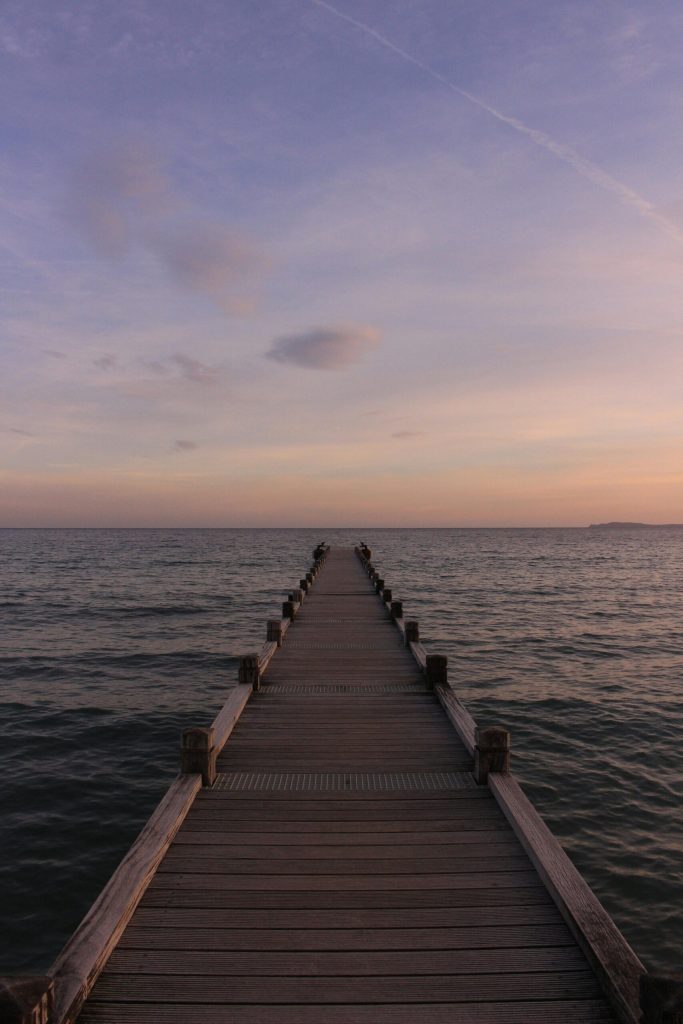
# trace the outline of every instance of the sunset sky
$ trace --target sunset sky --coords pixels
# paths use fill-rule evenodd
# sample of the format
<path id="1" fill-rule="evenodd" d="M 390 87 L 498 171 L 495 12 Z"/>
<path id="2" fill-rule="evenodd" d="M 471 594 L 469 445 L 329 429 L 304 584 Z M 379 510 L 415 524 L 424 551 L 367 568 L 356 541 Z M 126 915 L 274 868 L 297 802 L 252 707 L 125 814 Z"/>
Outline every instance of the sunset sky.
<path id="1" fill-rule="evenodd" d="M 3 121 L 0 155 L 0 526 L 578 525 L 610 518 L 683 523 L 683 7 L 678 3 L 487 0 L 248 0 L 177 2 L 8 0 L 0 5 Z"/>

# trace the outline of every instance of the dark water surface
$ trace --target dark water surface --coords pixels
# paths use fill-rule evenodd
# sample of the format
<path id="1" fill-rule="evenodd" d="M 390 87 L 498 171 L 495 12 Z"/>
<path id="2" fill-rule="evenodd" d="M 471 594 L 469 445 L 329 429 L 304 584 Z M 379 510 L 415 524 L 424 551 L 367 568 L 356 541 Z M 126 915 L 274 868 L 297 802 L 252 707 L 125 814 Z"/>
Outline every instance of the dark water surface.
<path id="1" fill-rule="evenodd" d="M 418 618 L 429 651 L 448 654 L 450 679 L 481 725 L 503 723 L 513 730 L 514 770 L 546 820 L 648 967 L 679 971 L 683 958 L 683 529 L 635 530 L 0 530 L 0 886 L 0 973 L 45 970 L 92 902 L 177 772 L 180 729 L 192 724 L 208 725 L 236 677 L 237 656 L 263 643 L 266 619 L 278 616 L 282 599 L 305 571 L 317 540 L 349 545 L 364 539 L 409 618 Z"/>

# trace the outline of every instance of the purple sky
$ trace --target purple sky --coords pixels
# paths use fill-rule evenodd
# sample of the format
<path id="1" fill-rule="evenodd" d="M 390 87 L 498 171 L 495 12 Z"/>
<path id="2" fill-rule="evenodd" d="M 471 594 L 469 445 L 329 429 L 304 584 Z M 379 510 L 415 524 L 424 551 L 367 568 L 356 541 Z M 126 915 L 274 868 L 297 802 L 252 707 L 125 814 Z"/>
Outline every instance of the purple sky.
<path id="1" fill-rule="evenodd" d="M 683 521 L 683 284 L 682 84 L 683 10 L 679 4 L 421 0 L 212 2 L 37 2 L 0 5 L 3 119 L 0 159 L 0 395 L 0 525 L 503 525 L 578 524 L 605 519 Z"/>

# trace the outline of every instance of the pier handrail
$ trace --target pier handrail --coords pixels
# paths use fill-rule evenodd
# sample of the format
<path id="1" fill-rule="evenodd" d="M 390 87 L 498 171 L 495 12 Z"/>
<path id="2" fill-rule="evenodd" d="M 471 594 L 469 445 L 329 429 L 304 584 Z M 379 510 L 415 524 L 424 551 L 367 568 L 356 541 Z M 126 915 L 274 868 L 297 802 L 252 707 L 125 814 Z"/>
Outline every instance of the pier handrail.
<path id="1" fill-rule="evenodd" d="M 48 973 L 54 983 L 53 1008 L 48 1024 L 72 1024 L 149 884 L 161 860 L 185 818 L 201 786 L 201 777 L 197 774 L 181 774 L 176 778 L 99 896 L 60 953 Z"/>
<path id="2" fill-rule="evenodd" d="M 644 966 L 560 845 L 512 775 L 508 773 L 492 773 L 489 777 L 489 787 L 594 970 L 624 1024 L 637 1024 L 640 1019 L 639 978 L 646 972 Z M 643 1018 L 645 1024 L 652 1018 Z"/>

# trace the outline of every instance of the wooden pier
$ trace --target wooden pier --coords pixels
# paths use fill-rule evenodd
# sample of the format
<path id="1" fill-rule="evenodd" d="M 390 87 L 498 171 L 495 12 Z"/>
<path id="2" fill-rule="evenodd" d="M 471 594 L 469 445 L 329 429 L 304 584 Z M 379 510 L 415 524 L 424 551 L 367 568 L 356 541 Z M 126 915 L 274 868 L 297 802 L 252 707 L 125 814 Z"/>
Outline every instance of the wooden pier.
<path id="1" fill-rule="evenodd" d="M 411 622 L 363 549 L 318 548 L 312 567 L 283 605 L 283 618 L 269 622 L 264 650 L 241 660 L 239 680 L 211 728 L 189 728 L 183 736 L 182 772 L 46 978 L 6 979 L 0 991 L 0 1021 L 88 1024 L 518 1024 L 597 1024 L 603 1022 L 670 1024 L 683 1020 L 679 985 L 668 979 L 651 978 L 509 773 L 510 736 L 503 728 L 478 729 L 447 681 L 446 658 L 426 653 Z"/>

